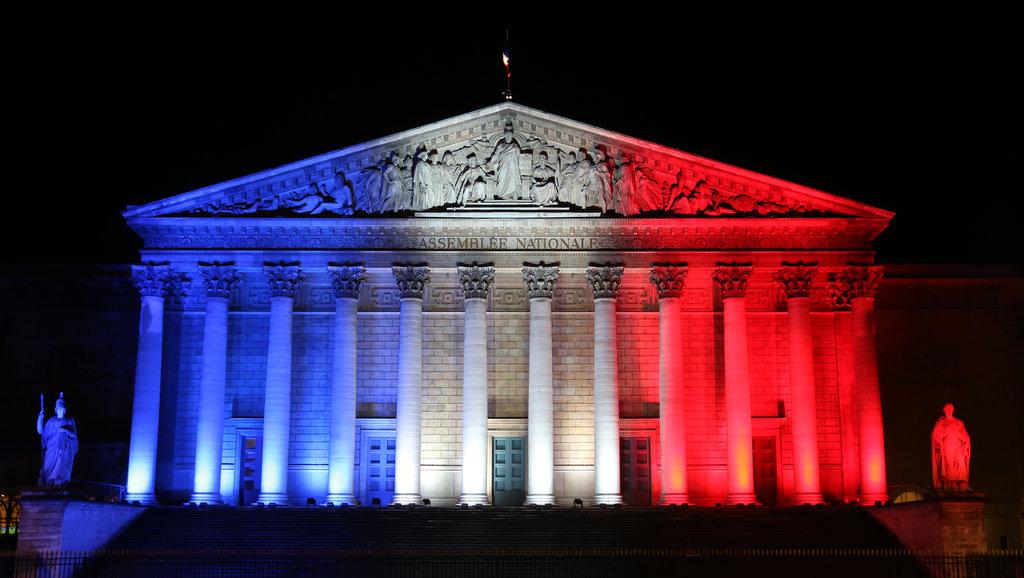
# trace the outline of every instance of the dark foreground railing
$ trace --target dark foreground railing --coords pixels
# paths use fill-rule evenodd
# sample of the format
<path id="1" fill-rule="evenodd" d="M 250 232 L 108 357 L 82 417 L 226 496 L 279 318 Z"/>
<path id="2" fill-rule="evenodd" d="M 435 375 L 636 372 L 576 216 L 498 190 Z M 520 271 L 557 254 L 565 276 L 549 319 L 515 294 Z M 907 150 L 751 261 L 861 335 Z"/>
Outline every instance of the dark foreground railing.
<path id="1" fill-rule="evenodd" d="M 36 555 L 0 553 L 0 576 L 22 578 L 153 576 L 235 577 L 334 576 L 486 578 L 490 577 L 543 578 L 651 576 L 655 577 L 696 576 L 806 576 L 874 578 L 891 577 L 966 578 L 1024 577 L 1024 552 L 1018 551 L 971 555 L 923 556 L 900 550 L 795 550 L 763 549 L 697 550 L 649 549 L 492 549 L 432 551 L 402 550 L 218 551 L 113 551 L 77 552 L 59 551 Z"/>

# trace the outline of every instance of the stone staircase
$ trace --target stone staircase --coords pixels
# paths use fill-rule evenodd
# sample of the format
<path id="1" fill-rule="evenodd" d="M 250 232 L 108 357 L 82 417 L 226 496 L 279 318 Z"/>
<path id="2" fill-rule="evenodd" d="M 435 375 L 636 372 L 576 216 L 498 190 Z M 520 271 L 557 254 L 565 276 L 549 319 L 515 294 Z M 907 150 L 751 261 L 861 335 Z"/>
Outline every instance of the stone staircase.
<path id="1" fill-rule="evenodd" d="M 865 509 L 853 507 L 753 508 L 668 508 L 646 509 L 620 508 L 543 509 L 521 508 L 205 508 L 188 507 L 182 508 L 151 508 L 128 525 L 107 548 L 187 550 L 305 549 L 444 550 L 572 548 L 701 549 L 734 548 L 860 549 L 897 548 L 901 546 Z"/>

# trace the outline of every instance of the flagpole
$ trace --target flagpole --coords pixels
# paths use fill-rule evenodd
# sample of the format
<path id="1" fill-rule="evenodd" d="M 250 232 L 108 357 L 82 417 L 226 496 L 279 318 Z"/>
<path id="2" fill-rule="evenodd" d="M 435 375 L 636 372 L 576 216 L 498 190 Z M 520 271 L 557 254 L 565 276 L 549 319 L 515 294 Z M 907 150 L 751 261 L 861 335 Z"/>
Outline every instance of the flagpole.
<path id="1" fill-rule="evenodd" d="M 506 40 L 502 55 L 502 60 L 506 70 L 506 75 L 507 87 L 504 95 L 506 100 L 512 101 L 511 84 L 510 59 L 509 48 L 509 32 L 507 27 L 506 30 Z"/>

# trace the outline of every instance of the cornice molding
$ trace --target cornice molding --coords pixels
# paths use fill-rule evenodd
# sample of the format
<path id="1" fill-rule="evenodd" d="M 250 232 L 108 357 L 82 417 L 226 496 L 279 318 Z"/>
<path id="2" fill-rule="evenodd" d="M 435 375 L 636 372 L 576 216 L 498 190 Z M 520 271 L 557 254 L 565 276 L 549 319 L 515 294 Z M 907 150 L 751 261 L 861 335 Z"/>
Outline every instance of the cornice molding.
<path id="1" fill-rule="evenodd" d="M 597 219 L 563 218 L 541 219 L 481 219 L 473 220 L 445 218 L 311 219 L 161 217 L 130 220 L 129 225 L 145 240 L 145 249 L 172 249 L 405 250 L 440 251 L 463 250 L 505 251 L 626 250 L 767 250 L 775 249 L 871 250 L 871 240 L 886 227 L 887 220 L 835 218 L 643 218 Z"/>

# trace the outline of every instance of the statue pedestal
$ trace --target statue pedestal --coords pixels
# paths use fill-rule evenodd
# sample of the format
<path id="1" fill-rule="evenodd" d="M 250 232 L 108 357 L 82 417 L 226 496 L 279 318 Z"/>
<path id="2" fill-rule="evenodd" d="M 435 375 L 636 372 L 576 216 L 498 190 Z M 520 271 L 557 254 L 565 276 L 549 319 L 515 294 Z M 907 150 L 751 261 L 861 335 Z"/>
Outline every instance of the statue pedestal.
<path id="1" fill-rule="evenodd" d="M 986 501 L 984 494 L 972 491 L 929 493 L 924 500 L 890 505 L 880 508 L 869 508 L 870 513 L 890 530 L 906 547 L 917 552 L 937 554 L 950 554 L 970 552 L 984 552 L 987 548 L 983 509 Z"/>
<path id="2" fill-rule="evenodd" d="M 71 497 L 67 491 L 32 488 L 23 491 L 20 499 L 21 507 L 21 518 L 17 548 L 18 553 L 35 553 L 52 550 L 92 550 L 100 548 L 140 514 L 145 511 L 145 507 L 86 501 Z"/>

